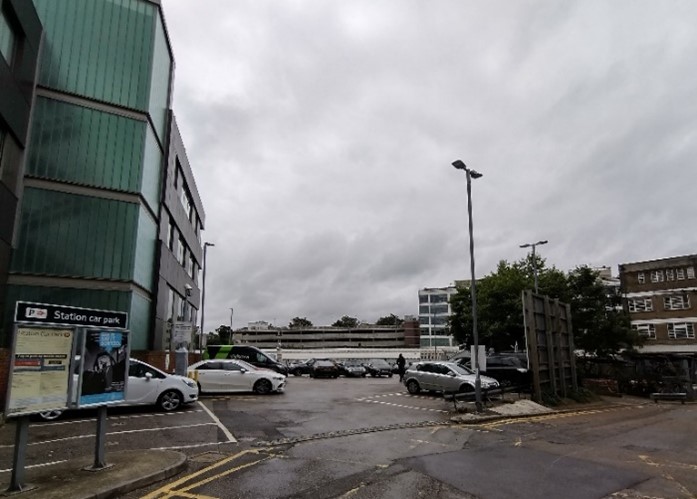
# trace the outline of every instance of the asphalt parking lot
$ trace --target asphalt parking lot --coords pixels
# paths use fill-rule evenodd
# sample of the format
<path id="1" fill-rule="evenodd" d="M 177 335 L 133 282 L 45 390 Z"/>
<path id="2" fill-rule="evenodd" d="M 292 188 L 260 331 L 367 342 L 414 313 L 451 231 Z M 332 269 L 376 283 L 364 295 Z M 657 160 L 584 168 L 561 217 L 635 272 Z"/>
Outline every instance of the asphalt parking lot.
<path id="1" fill-rule="evenodd" d="M 434 421 L 447 421 L 453 406 L 444 402 L 441 397 L 433 395 L 410 396 L 396 378 L 313 379 L 304 377 L 290 377 L 285 393 L 260 396 L 253 394 L 218 394 L 202 395 L 200 402 L 171 413 L 160 412 L 152 407 L 109 407 L 106 446 L 107 459 L 110 450 L 166 449 L 180 450 L 190 456 L 211 450 L 222 450 L 225 446 L 251 445 L 258 442 L 389 425 Z M 66 413 L 61 419 L 48 422 L 34 421 L 30 424 L 26 463 L 28 469 L 51 465 L 94 453 L 96 411 L 83 410 Z M 13 421 L 9 420 L 0 429 L 0 462 L 5 463 L 0 470 L 0 481 L 7 482 L 10 473 L 15 434 Z"/>

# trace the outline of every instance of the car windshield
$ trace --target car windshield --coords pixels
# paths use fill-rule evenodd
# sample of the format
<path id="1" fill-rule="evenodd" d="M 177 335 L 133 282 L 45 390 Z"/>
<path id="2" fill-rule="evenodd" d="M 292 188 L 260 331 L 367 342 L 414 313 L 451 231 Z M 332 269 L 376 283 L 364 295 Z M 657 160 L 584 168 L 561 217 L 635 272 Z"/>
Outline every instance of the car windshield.
<path id="1" fill-rule="evenodd" d="M 458 364 L 452 363 L 448 363 L 447 366 L 454 371 L 459 374 L 463 375 L 467 375 L 474 374 L 474 372 L 468 368 L 464 366 Z"/>

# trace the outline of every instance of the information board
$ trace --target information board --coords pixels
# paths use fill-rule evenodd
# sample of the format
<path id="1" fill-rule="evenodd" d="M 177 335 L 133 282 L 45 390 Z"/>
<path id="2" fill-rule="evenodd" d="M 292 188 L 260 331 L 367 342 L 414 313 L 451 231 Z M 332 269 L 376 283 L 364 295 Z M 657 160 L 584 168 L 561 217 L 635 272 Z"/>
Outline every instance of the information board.
<path id="1" fill-rule="evenodd" d="M 122 402 L 125 398 L 130 347 L 128 332 L 116 330 L 97 330 L 87 329 L 84 336 L 79 374 L 79 396 L 77 402 L 79 407 L 117 403 Z"/>
<path id="2" fill-rule="evenodd" d="M 68 408 L 69 394 L 72 384 L 71 361 L 73 357 L 75 332 L 74 328 L 62 328 L 17 326 L 14 346 L 10 369 L 10 387 L 6 410 L 6 416 L 15 416 L 36 413 L 51 410 L 64 410 Z"/>

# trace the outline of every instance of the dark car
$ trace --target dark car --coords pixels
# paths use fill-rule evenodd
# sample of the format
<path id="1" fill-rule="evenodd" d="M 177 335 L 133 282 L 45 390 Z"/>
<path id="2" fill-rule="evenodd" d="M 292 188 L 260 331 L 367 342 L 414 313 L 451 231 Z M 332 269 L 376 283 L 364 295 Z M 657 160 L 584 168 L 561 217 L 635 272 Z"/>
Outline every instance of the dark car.
<path id="1" fill-rule="evenodd" d="M 359 361 L 353 360 L 349 360 L 337 363 L 340 371 L 340 374 L 346 377 L 365 377 L 367 373 L 366 369 Z"/>
<path id="2" fill-rule="evenodd" d="M 218 360 L 229 359 L 236 359 L 243 360 L 256 367 L 269 369 L 284 375 L 288 374 L 287 366 L 279 362 L 272 356 L 253 346 L 243 345 L 208 345 L 204 354 L 204 359 L 214 359 Z"/>
<path id="3" fill-rule="evenodd" d="M 288 375 L 301 376 L 305 374 L 311 374 L 313 365 L 317 359 L 309 359 L 307 360 L 293 363 L 289 365 L 288 370 Z"/>
<path id="4" fill-rule="evenodd" d="M 324 377 L 327 378 L 338 378 L 340 373 L 338 365 L 334 361 L 330 360 L 317 360 L 313 363 L 310 375 L 311 377 L 316 378 Z"/>
<path id="5" fill-rule="evenodd" d="M 389 363 L 382 359 L 373 359 L 368 362 L 363 364 L 364 366 L 372 377 L 376 377 L 385 376 L 392 377 L 393 375 L 392 368 Z"/>
<path id="6" fill-rule="evenodd" d="M 527 362 L 519 355 L 497 355 L 499 354 L 486 357 L 486 370 L 480 369 L 482 373 L 497 380 L 502 387 L 525 387 L 530 385 L 532 380 L 531 375 L 527 367 Z M 460 364 L 471 369 L 469 359 L 462 359 Z"/>

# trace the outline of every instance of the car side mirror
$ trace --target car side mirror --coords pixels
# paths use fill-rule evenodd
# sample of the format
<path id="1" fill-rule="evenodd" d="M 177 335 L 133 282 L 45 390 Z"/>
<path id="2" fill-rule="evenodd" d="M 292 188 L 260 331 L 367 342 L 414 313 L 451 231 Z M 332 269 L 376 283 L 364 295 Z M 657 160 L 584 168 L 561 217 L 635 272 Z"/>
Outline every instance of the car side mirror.
<path id="1" fill-rule="evenodd" d="M 248 372 L 246 368 L 241 368 L 240 370 L 243 374 L 247 372 Z"/>
<path id="2" fill-rule="evenodd" d="M 146 381 L 150 381 L 153 377 L 152 373 L 150 372 L 146 372 L 145 375 Z"/>
<path id="3" fill-rule="evenodd" d="M 453 372 L 449 372 L 448 374 L 450 377 L 454 377 L 457 375 Z"/>

